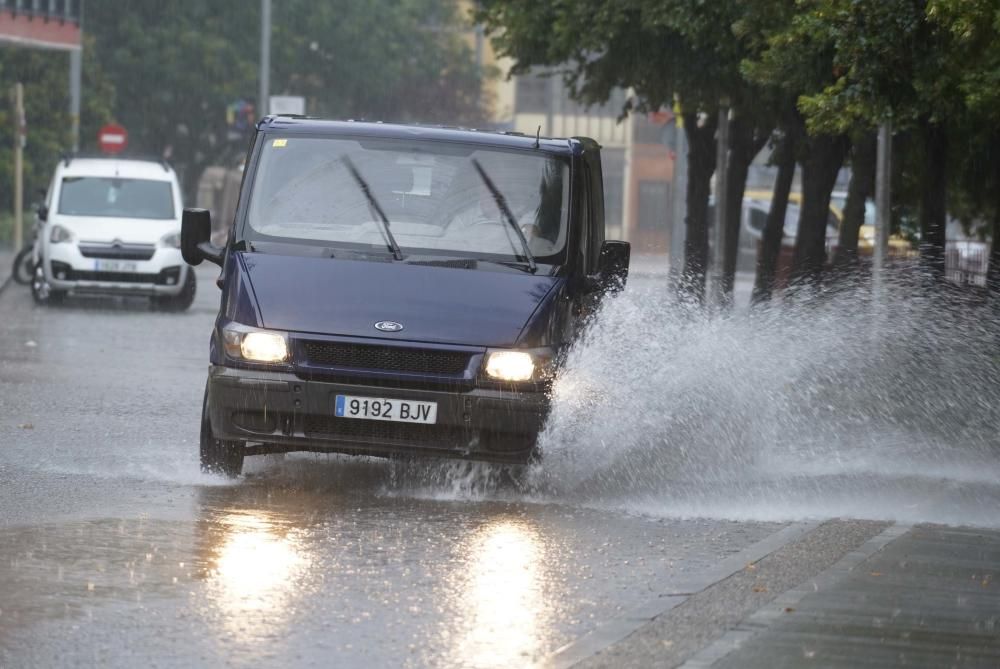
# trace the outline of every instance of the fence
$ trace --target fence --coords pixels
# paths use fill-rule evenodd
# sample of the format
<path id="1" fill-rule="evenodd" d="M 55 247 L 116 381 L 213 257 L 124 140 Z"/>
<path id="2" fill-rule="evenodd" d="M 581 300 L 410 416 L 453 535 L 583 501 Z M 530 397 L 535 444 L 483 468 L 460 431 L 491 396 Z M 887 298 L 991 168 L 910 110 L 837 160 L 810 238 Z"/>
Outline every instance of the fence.
<path id="1" fill-rule="evenodd" d="M 952 241 L 947 246 L 945 256 L 946 279 L 961 285 L 985 287 L 990 253 L 989 243 L 972 241 Z"/>

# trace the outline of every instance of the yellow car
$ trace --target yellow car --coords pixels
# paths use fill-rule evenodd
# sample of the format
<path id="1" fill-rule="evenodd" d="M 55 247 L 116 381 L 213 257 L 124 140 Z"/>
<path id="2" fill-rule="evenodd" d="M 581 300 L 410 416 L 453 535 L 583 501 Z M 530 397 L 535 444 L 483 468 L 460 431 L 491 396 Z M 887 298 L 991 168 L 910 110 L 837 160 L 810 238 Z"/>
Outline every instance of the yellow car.
<path id="1" fill-rule="evenodd" d="M 772 197 L 771 190 L 747 190 L 744 195 L 743 238 L 755 248 L 762 236 Z M 846 192 L 836 191 L 832 194 L 827 225 L 827 248 L 832 252 L 837 246 L 839 235 L 839 229 L 843 216 L 843 208 L 846 203 Z M 782 241 L 783 246 L 794 246 L 799 218 L 799 211 L 802 201 L 802 193 L 792 192 L 789 196 Z M 875 214 L 874 204 L 869 198 L 866 202 L 865 220 L 859 232 L 858 251 L 863 254 L 871 254 L 874 248 L 875 234 L 874 222 Z M 889 240 L 889 255 L 908 256 L 916 253 L 909 241 L 900 235 L 894 233 Z"/>

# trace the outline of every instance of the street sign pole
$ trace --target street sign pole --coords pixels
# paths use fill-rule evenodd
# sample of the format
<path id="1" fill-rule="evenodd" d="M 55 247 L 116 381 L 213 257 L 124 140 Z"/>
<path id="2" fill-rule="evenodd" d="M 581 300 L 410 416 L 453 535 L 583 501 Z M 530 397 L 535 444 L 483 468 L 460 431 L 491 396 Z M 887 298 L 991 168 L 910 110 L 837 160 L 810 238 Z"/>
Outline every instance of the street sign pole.
<path id="1" fill-rule="evenodd" d="M 23 86 L 19 81 L 15 86 L 14 92 L 15 112 L 15 138 L 14 155 L 15 159 L 14 212 L 15 219 L 14 226 L 14 250 L 20 250 L 23 245 L 23 152 L 26 136 L 25 114 L 24 109 Z"/>
<path id="2" fill-rule="evenodd" d="M 271 25 L 271 0 L 261 0 L 261 20 L 260 59 L 259 88 L 257 116 L 262 117 L 269 113 L 269 81 L 270 59 Z"/>

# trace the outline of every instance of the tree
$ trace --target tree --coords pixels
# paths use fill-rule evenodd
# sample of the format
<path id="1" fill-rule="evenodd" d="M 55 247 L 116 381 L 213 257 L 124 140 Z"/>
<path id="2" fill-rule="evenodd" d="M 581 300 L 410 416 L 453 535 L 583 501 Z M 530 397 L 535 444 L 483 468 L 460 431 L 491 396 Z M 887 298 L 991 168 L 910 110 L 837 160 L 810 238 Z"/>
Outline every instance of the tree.
<path id="1" fill-rule="evenodd" d="M 976 0 L 813 0 L 817 19 L 813 24 L 817 37 L 832 46 L 836 79 L 819 91 L 805 94 L 799 104 L 812 129 L 841 133 L 856 127 L 872 127 L 888 119 L 896 129 L 916 132 L 923 145 L 919 215 L 921 234 L 921 253 L 925 263 L 935 276 L 943 277 L 950 135 L 953 128 L 962 124 L 967 105 L 962 93 L 962 79 L 983 46 L 955 28 L 955 22 L 969 18 L 968 10 L 974 6 L 982 9 L 991 4 Z"/>
<path id="2" fill-rule="evenodd" d="M 826 237 L 831 191 L 849 145 L 841 128 L 831 129 L 812 123 L 803 106 L 810 95 L 824 90 L 835 81 L 838 74 L 834 59 L 836 43 L 827 32 L 826 0 L 801 0 L 793 6 L 786 2 L 773 2 L 771 14 L 763 16 L 773 25 L 760 27 L 764 43 L 755 57 L 746 59 L 743 65 L 744 74 L 753 82 L 779 89 L 797 109 L 781 114 L 784 121 L 783 135 L 793 138 L 802 167 L 802 196 L 792 275 L 799 279 L 818 280 L 822 274 L 826 258 Z M 763 297 L 770 293 L 775 262 L 768 258 L 762 264 L 765 271 L 773 273 L 758 280 L 758 296 Z M 764 245 L 768 252 L 774 252 L 774 246 Z"/>
<path id="3" fill-rule="evenodd" d="M 540 67 L 564 77 L 574 97 L 584 103 L 605 103 L 615 88 L 633 88 L 637 97 L 628 103 L 622 113 L 654 110 L 680 102 L 689 146 L 685 256 L 681 287 L 696 300 L 703 300 L 708 252 L 708 212 L 711 178 L 715 168 L 715 129 L 720 100 L 728 97 L 736 116 L 731 138 L 730 189 L 724 204 L 728 233 L 723 287 L 731 292 L 737 248 L 743 189 L 749 163 L 767 140 L 773 127 L 761 94 L 741 77 L 740 64 L 745 55 L 746 38 L 732 31 L 747 10 L 747 4 L 733 0 L 719 0 L 709 3 L 692 0 L 582 0 L 571 3 L 538 3 L 525 0 L 489 0 L 480 14 L 500 53 L 515 60 L 512 74 L 521 74 Z"/>
<path id="4" fill-rule="evenodd" d="M 959 203 L 958 214 L 968 222 L 978 219 L 988 220 L 992 242 L 987 283 L 993 291 L 1000 292 L 1000 159 L 1000 75 L 1000 6 L 991 0 L 930 0 L 927 9 L 928 19 L 946 30 L 961 47 L 961 68 L 957 76 L 957 86 L 967 111 L 964 145 L 971 147 L 962 156 L 955 171 L 958 176 Z"/>

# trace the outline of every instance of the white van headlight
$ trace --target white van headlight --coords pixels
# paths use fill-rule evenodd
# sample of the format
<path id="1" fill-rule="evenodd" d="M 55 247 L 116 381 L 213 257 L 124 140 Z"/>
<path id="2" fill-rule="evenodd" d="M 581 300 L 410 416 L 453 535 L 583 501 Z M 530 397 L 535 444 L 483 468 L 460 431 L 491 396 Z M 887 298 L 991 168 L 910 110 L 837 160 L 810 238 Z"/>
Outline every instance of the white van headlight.
<path id="1" fill-rule="evenodd" d="M 50 243 L 60 243 L 69 242 L 74 239 L 73 233 L 68 229 L 59 225 L 53 225 L 50 232 Z"/>
<path id="2" fill-rule="evenodd" d="M 259 329 L 235 323 L 231 323 L 223 328 L 223 342 L 226 353 L 230 358 L 263 363 L 283 363 L 288 361 L 290 357 L 286 333 Z"/>
<path id="3" fill-rule="evenodd" d="M 160 240 L 163 245 L 172 248 L 179 249 L 181 246 L 180 231 L 165 234 Z"/>

